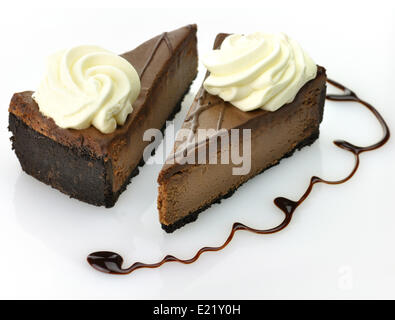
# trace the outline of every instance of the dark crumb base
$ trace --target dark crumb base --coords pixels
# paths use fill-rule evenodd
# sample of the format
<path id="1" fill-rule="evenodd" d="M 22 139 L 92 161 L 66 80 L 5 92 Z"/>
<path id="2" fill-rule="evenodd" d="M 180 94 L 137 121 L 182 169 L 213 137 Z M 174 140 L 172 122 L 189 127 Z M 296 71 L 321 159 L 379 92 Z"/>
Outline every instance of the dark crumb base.
<path id="1" fill-rule="evenodd" d="M 144 165 L 143 156 L 139 163 L 126 180 L 122 187 L 115 193 L 112 192 L 112 186 L 108 183 L 107 174 L 108 169 L 102 158 L 92 158 L 88 152 L 83 149 L 68 148 L 32 129 L 21 120 L 11 113 L 9 115 L 9 129 L 13 135 L 10 139 L 12 143 L 12 148 L 16 153 L 23 170 L 28 174 L 75 199 L 97 206 L 104 206 L 109 209 L 114 206 L 120 195 L 125 190 L 133 177 L 139 174 L 138 166 Z M 167 119 L 172 120 L 176 114 L 180 111 L 182 102 L 190 87 L 189 87 L 182 96 Z M 161 130 L 164 131 L 166 125 L 166 121 Z M 37 145 L 45 146 L 40 149 Z M 72 175 L 73 179 L 69 180 Z"/>
<path id="2" fill-rule="evenodd" d="M 219 196 L 211 202 L 204 205 L 204 206 L 172 224 L 168 225 L 161 224 L 163 231 L 164 229 L 167 233 L 171 233 L 189 223 L 194 221 L 198 219 L 199 214 L 210 207 L 214 204 L 219 203 L 224 199 L 231 197 L 238 188 L 244 184 L 248 180 L 238 186 L 231 189 L 224 195 Z M 299 143 L 296 147 L 284 155 L 278 162 L 263 169 L 254 176 L 262 173 L 272 167 L 279 164 L 282 159 L 292 156 L 295 151 L 301 149 L 306 146 L 310 146 L 312 144 L 318 139 L 319 135 L 319 128 L 310 136 L 304 140 Z"/>
<path id="3" fill-rule="evenodd" d="M 58 143 L 27 126 L 24 122 L 10 112 L 9 117 L 9 129 L 13 134 L 11 138 L 12 144 L 12 148 L 15 152 L 19 161 L 23 171 L 40 181 L 72 197 L 91 204 L 104 204 L 111 195 L 111 190 L 106 178 L 107 174 L 107 168 L 102 158 L 93 158 L 85 148 L 70 148 Z"/>

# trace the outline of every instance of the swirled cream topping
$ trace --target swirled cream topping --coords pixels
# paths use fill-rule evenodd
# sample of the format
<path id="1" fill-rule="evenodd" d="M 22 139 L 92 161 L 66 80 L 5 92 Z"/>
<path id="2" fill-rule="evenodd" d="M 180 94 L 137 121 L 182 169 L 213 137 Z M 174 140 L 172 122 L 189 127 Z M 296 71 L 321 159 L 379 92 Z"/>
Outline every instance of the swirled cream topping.
<path id="1" fill-rule="evenodd" d="M 48 58 L 45 76 L 38 89 L 32 96 L 38 104 L 40 111 L 45 115 L 54 119 L 55 123 L 61 128 L 85 129 L 92 125 L 105 134 L 111 133 L 120 125 L 124 124 L 128 115 L 133 111 L 132 105 L 140 93 L 140 79 L 134 67 L 125 59 L 111 52 L 96 46 L 83 45 L 57 52 Z"/>
<path id="2" fill-rule="evenodd" d="M 270 111 L 275 111 L 287 103 L 292 102 L 301 87 L 310 80 L 316 77 L 317 67 L 313 60 L 306 54 L 299 44 L 282 33 L 272 34 L 259 32 L 247 35 L 234 34 L 225 38 L 220 49 L 213 50 L 203 57 L 203 63 L 210 72 L 204 83 L 204 87 L 210 94 L 217 95 L 243 111 L 248 111 L 260 108 Z"/>

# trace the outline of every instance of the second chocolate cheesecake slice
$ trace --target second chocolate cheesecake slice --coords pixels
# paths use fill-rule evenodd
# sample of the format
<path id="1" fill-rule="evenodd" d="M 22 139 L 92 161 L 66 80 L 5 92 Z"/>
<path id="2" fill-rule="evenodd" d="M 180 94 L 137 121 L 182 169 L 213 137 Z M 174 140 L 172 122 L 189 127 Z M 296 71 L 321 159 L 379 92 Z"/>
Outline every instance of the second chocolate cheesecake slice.
<path id="1" fill-rule="evenodd" d="M 171 232 L 197 219 L 199 213 L 223 198 L 229 197 L 241 184 L 279 162 L 283 158 L 291 156 L 295 150 L 311 144 L 319 137 L 319 125 L 322 120 L 326 89 L 326 73 L 323 67 L 313 65 L 297 44 L 280 35 L 280 46 L 284 40 L 294 52 L 288 52 L 286 47 L 277 59 L 264 52 L 266 48 L 254 39 L 231 39 L 226 43 L 227 47 L 234 45 L 231 41 L 252 41 L 251 48 L 247 48 L 241 57 L 222 58 L 217 50 L 209 63 L 213 62 L 213 70 L 217 71 L 218 77 L 206 78 L 206 87 L 214 94 L 210 94 L 202 85 L 187 115 L 182 127 L 186 133 L 185 138 L 175 142 L 174 149 L 164 165 L 158 177 L 159 188 L 158 203 L 159 216 L 162 227 L 166 232 Z M 235 168 L 240 167 L 240 163 L 223 163 L 223 155 L 226 151 L 229 155 L 234 147 L 251 162 L 248 172 L 235 174 Z M 254 74 L 255 69 L 251 70 L 250 63 L 254 64 L 255 56 L 249 52 L 270 56 L 271 60 L 265 66 L 263 61 L 256 69 L 261 68 L 261 79 Z M 221 44 L 230 35 L 220 34 L 216 37 L 214 49 L 232 50 L 232 48 L 221 48 Z M 260 109 L 248 110 L 256 101 L 261 102 L 269 95 L 265 105 L 272 111 Z M 296 66 L 286 65 L 281 61 L 290 57 L 285 54 L 292 55 Z M 229 137 L 235 128 L 240 133 L 237 142 Z M 289 90 L 291 85 L 299 85 L 296 95 L 292 97 Z M 210 148 L 213 144 L 217 151 L 213 159 L 209 160 Z M 301 77 L 301 72 L 306 72 L 305 83 L 297 82 L 296 76 Z M 228 148 L 219 148 L 227 134 Z M 199 132 L 208 132 L 206 139 L 198 138 Z M 253 85 L 249 84 L 248 72 L 253 75 Z M 283 71 L 273 67 L 277 64 L 285 66 Z M 249 141 L 243 139 L 243 129 L 247 129 L 244 138 L 250 136 Z M 270 81 L 264 78 L 271 69 Z M 239 86 L 228 86 L 232 81 Z M 229 76 L 229 70 L 238 74 Z M 244 63 L 247 67 L 237 70 Z M 303 70 L 303 60 L 307 64 Z M 276 81 L 279 86 L 272 85 Z M 270 88 L 264 84 L 269 82 Z M 289 100 L 285 103 L 281 103 L 285 99 Z M 246 141 L 250 145 L 245 148 Z M 231 65 L 235 60 L 237 65 Z"/>

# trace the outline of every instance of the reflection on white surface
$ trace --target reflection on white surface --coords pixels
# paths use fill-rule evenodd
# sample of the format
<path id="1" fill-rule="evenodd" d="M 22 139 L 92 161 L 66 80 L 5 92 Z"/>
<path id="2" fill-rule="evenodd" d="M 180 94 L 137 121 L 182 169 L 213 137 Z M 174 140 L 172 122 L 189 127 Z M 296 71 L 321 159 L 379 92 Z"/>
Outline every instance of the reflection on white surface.
<path id="1" fill-rule="evenodd" d="M 393 251 L 395 217 L 392 204 L 395 176 L 393 168 L 395 145 L 392 139 L 381 149 L 361 156 L 361 169 L 348 183 L 338 186 L 316 185 L 310 197 L 297 211 L 290 225 L 282 232 L 268 236 L 237 233 L 231 245 L 222 252 L 205 254 L 193 265 L 168 264 L 157 270 L 139 270 L 129 276 L 121 277 L 106 275 L 94 270 L 84 261 L 88 253 L 99 250 L 111 250 L 120 253 L 127 264 L 137 260 L 152 262 L 169 252 L 187 259 L 199 246 L 221 244 L 228 233 L 232 222 L 236 220 L 259 227 L 268 227 L 280 221 L 283 215 L 272 203 L 277 195 L 298 200 L 313 174 L 328 179 L 339 179 L 349 172 L 354 160 L 351 154 L 334 146 L 332 140 L 344 139 L 357 145 L 367 145 L 381 138 L 381 128 L 367 110 L 357 105 L 327 102 L 319 140 L 244 185 L 230 198 L 202 213 L 198 220 L 169 235 L 161 231 L 156 212 L 156 180 L 160 166 L 145 166 L 112 209 L 97 208 L 72 199 L 22 173 L 18 162 L 10 147 L 6 109 L 13 92 L 34 89 L 43 69 L 43 57 L 56 49 L 86 42 L 102 44 L 116 52 L 123 52 L 153 35 L 192 22 L 198 22 L 199 52 L 210 49 L 215 33 L 223 31 L 256 32 L 257 21 L 264 21 L 260 28 L 291 32 L 319 63 L 327 68 L 329 76 L 348 86 L 377 107 L 392 128 L 395 117 L 393 87 L 394 53 L 393 38 L 394 5 L 374 6 L 338 1 L 325 9 L 325 17 L 316 14 L 316 7 L 293 2 L 266 10 L 222 10 L 225 18 L 218 27 L 218 14 L 204 9 L 184 10 L 169 10 L 165 18 L 160 10 L 95 10 L 69 10 L 47 11 L 18 8 L 0 19 L 1 28 L 7 31 L 2 36 L 9 49 L 1 51 L 3 73 L 7 76 L 0 93 L 3 109 L 0 119 L 2 160 L 0 187 L 2 202 L 0 218 L 0 247 L 3 259 L 0 265 L 0 298 L 242 298 L 394 298 L 395 274 L 395 257 L 388 253 Z M 124 37 L 113 37 L 114 30 L 131 30 L 137 25 L 145 26 L 126 41 Z M 176 127 L 179 127 L 188 107 L 187 102 L 176 119 Z M 193 87 L 195 93 L 202 80 L 204 70 L 200 65 L 200 74 Z M 359 11 L 350 25 L 349 13 L 356 5 Z M 366 39 L 375 39 L 375 46 L 366 46 Z M 233 19 L 246 13 L 249 19 Z M 349 270 L 352 270 L 352 286 L 349 285 Z M 146 23 L 147 13 L 155 23 Z M 366 25 L 367 17 L 374 22 Z"/>

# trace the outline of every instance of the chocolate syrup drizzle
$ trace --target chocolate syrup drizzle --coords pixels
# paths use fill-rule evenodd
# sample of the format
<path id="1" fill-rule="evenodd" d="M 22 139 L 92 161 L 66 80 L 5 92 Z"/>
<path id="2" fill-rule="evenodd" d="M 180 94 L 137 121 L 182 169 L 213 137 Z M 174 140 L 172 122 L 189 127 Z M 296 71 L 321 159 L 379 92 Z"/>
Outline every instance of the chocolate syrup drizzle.
<path id="1" fill-rule="evenodd" d="M 303 203 L 312 191 L 313 187 L 316 183 L 323 183 L 331 185 L 342 184 L 352 178 L 359 166 L 361 153 L 374 150 L 381 147 L 389 140 L 390 136 L 389 129 L 384 119 L 374 107 L 357 96 L 354 92 L 335 81 L 329 79 L 326 81 L 344 92 L 343 94 L 330 94 L 325 97 L 329 100 L 342 102 L 347 101 L 357 102 L 365 106 L 376 117 L 383 129 L 383 138 L 378 142 L 372 145 L 365 147 L 357 146 L 343 140 L 337 140 L 333 142 L 336 146 L 352 153 L 355 158 L 355 164 L 349 175 L 340 180 L 334 181 L 324 180 L 314 175 L 310 180 L 309 186 L 299 200 L 295 201 L 282 197 L 278 197 L 274 199 L 274 203 L 285 215 L 284 219 L 278 226 L 268 229 L 256 229 L 237 222 L 233 224 L 230 234 L 222 245 L 217 247 L 202 247 L 191 259 L 180 259 L 171 255 L 166 255 L 160 262 L 149 264 L 140 262 L 136 262 L 127 268 L 122 268 L 123 258 L 118 254 L 113 252 L 103 251 L 92 253 L 88 256 L 87 260 L 90 265 L 97 270 L 105 273 L 116 274 L 128 274 L 138 269 L 145 268 L 157 268 L 166 263 L 171 262 L 177 262 L 185 264 L 189 264 L 195 262 L 203 253 L 208 252 L 219 251 L 225 248 L 232 240 L 236 231 L 246 231 L 258 234 L 271 234 L 283 230 L 290 222 L 297 207 Z"/>
<path id="2" fill-rule="evenodd" d="M 185 121 L 187 122 L 191 121 L 191 129 L 190 127 L 191 133 L 188 142 L 190 142 L 195 134 L 197 130 L 199 123 L 199 118 L 201 114 L 202 113 L 207 110 L 219 104 L 219 102 L 218 101 L 214 102 L 209 101 L 205 104 L 206 96 L 206 92 L 204 89 L 201 95 L 198 100 L 200 104 L 198 106 L 186 119 Z M 221 128 L 224 110 L 222 107 L 217 124 L 216 130 L 219 131 Z"/>
<path id="3" fill-rule="evenodd" d="M 224 103 L 221 107 L 220 113 L 219 114 L 219 118 L 218 118 L 216 130 L 219 131 L 222 127 L 222 123 L 224 116 L 226 108 L 225 110 L 225 105 Z"/>
<path id="4" fill-rule="evenodd" d="M 163 32 L 159 37 L 150 55 L 145 64 L 141 70 L 139 74 L 140 80 L 151 62 L 162 41 L 164 40 L 171 54 L 172 51 L 173 53 L 173 48 L 167 34 L 167 32 Z"/>
<path id="5" fill-rule="evenodd" d="M 219 104 L 220 100 L 216 100 L 215 102 L 208 101 L 206 104 L 205 102 L 207 95 L 207 91 L 203 90 L 202 93 L 199 98 L 199 102 L 200 104 L 194 112 L 186 119 L 187 121 L 192 120 L 193 125 L 191 129 L 193 133 L 195 133 L 199 123 L 199 117 L 202 112 Z M 224 117 L 225 111 L 225 104 L 223 104 L 221 108 L 217 122 L 216 130 L 219 131 L 222 127 L 222 121 Z"/>
<path id="6" fill-rule="evenodd" d="M 190 124 L 188 136 L 185 142 L 183 142 L 179 148 L 179 150 L 174 153 L 170 154 L 168 159 L 175 159 L 182 155 L 183 157 L 187 157 L 189 151 L 196 148 L 200 146 L 206 142 L 206 139 L 198 142 L 193 141 L 199 125 L 199 118 L 202 113 L 207 110 L 219 104 L 219 102 L 212 103 L 211 101 L 205 102 L 206 98 L 206 92 L 207 91 L 203 90 L 198 99 L 199 103 L 197 107 L 191 114 L 186 117 L 185 122 Z M 219 116 L 217 124 L 217 132 L 219 131 L 221 126 L 224 110 L 224 108 Z"/>
<path id="7" fill-rule="evenodd" d="M 199 118 L 202 113 L 207 110 L 219 104 L 219 100 L 214 102 L 209 101 L 205 102 L 207 94 L 206 90 L 202 90 L 200 97 L 198 98 L 199 104 L 195 110 L 184 120 L 191 123 L 190 130 L 187 140 L 184 144 L 180 149 L 182 149 L 170 155 L 169 158 L 176 158 L 182 154 L 185 158 L 190 150 L 198 147 L 206 142 L 205 140 L 198 142 L 193 142 L 193 139 L 197 131 L 199 124 Z M 209 139 L 214 139 L 224 132 L 220 131 L 222 127 L 222 123 L 224 116 L 226 107 L 224 103 L 221 108 L 217 122 L 216 129 L 217 133 L 213 136 L 209 137 Z"/>

